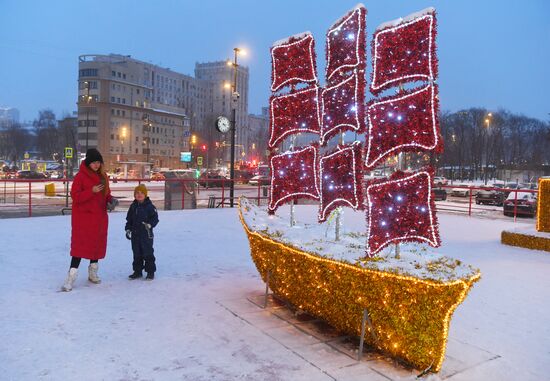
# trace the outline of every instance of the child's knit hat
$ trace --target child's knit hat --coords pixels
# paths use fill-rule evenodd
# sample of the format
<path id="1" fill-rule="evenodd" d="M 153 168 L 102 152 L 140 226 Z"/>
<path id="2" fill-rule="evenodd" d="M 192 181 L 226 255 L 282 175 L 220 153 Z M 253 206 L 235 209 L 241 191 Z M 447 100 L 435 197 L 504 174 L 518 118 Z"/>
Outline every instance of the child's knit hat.
<path id="1" fill-rule="evenodd" d="M 146 186 L 144 184 L 140 184 L 134 188 L 134 194 L 139 191 L 145 195 L 146 198 L 148 194 L 148 192 Z"/>

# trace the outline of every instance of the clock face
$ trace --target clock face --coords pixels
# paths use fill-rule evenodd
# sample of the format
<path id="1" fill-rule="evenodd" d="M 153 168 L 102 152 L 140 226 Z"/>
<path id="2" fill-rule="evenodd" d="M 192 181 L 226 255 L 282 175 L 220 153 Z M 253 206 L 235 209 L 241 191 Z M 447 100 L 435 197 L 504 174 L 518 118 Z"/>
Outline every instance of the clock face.
<path id="1" fill-rule="evenodd" d="M 225 117 L 221 116 L 217 118 L 216 124 L 216 128 L 217 128 L 219 132 L 224 133 L 228 132 L 230 129 L 230 123 L 228 119 Z"/>

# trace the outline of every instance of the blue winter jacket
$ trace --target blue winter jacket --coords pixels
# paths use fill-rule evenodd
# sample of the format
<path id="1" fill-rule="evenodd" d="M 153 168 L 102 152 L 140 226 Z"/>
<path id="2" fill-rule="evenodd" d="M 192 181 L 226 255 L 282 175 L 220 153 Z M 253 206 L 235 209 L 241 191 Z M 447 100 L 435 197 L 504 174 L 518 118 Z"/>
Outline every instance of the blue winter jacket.
<path id="1" fill-rule="evenodd" d="M 131 230 L 132 234 L 132 238 L 143 237 L 153 238 L 153 229 L 159 222 L 157 210 L 149 198 L 147 197 L 141 204 L 136 200 L 134 200 L 129 209 L 127 214 L 126 221 L 125 230 Z M 148 231 L 144 223 L 151 225 L 150 231 Z"/>

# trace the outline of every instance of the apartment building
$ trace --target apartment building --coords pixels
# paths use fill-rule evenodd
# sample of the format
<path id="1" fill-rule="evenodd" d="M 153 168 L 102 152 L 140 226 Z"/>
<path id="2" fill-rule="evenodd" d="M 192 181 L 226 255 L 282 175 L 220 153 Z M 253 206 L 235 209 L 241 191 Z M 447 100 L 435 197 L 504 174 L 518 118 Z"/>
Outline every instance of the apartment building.
<path id="1" fill-rule="evenodd" d="M 129 56 L 111 54 L 109 55 L 83 55 L 79 57 L 78 101 L 78 147 L 80 152 L 84 152 L 89 147 L 96 147 L 102 152 L 107 168 L 113 170 L 120 167 L 122 163 L 135 162 L 150 163 L 155 167 L 181 168 L 185 166 L 180 160 L 180 152 L 190 151 L 189 142 L 191 126 L 191 118 L 186 114 L 185 101 L 194 102 L 193 97 L 200 99 L 206 98 L 207 89 L 199 88 L 194 92 L 184 93 L 184 82 L 189 81 L 189 77 L 155 65 L 134 59 Z"/>

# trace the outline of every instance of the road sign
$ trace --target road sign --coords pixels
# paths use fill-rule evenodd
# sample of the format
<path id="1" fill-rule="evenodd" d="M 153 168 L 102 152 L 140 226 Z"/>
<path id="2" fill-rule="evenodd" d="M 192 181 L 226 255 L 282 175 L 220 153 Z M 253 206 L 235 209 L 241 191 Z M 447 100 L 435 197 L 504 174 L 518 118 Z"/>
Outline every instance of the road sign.
<path id="1" fill-rule="evenodd" d="M 184 131 L 184 135 L 182 136 L 186 137 L 189 137 L 191 135 L 190 131 Z"/>
<path id="2" fill-rule="evenodd" d="M 29 153 L 27 152 L 25 152 L 24 155 L 24 159 L 29 159 L 30 157 Z"/>
<path id="3" fill-rule="evenodd" d="M 73 158 L 73 148 L 71 147 L 65 147 L 64 151 L 65 153 L 65 158 L 69 159 Z"/>
<path id="4" fill-rule="evenodd" d="M 201 156 L 197 157 L 197 165 L 202 166 L 203 164 L 203 157 L 199 157 Z"/>

